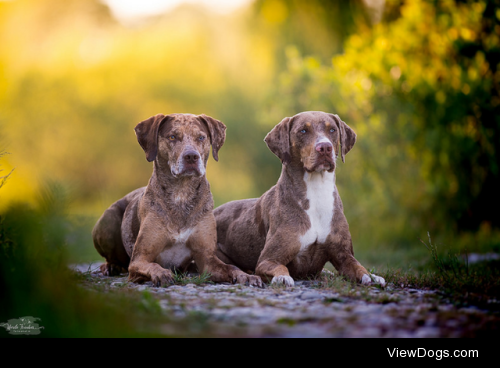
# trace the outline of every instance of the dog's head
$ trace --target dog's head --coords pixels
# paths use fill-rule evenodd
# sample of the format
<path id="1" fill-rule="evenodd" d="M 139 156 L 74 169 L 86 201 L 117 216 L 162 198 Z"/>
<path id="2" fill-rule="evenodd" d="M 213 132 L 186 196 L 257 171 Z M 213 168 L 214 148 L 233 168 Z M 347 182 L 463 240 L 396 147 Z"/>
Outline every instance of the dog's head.
<path id="1" fill-rule="evenodd" d="M 199 177 L 205 175 L 208 158 L 211 144 L 214 159 L 218 162 L 218 152 L 224 143 L 226 135 L 226 126 L 221 122 L 206 115 L 178 114 L 165 115 L 159 114 L 140 123 L 136 126 L 135 131 L 138 141 L 145 152 L 148 161 L 157 161 L 162 168 L 165 163 L 169 166 L 173 177 L 186 176 L 195 176 Z"/>
<path id="2" fill-rule="evenodd" d="M 290 118 L 285 118 L 266 136 L 265 141 L 271 151 L 286 165 L 293 163 L 301 164 L 305 170 L 309 172 L 334 171 L 336 166 L 336 159 L 340 153 L 343 162 L 345 162 L 345 156 L 352 148 L 356 140 L 356 135 L 352 129 L 336 115 L 313 111 L 300 113 Z"/>

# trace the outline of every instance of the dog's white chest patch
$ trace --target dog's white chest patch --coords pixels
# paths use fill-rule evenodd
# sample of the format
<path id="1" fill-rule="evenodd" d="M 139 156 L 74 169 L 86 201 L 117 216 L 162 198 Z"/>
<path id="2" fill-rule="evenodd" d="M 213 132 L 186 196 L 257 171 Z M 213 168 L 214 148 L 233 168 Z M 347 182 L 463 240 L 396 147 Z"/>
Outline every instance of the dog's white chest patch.
<path id="1" fill-rule="evenodd" d="M 193 233 L 193 229 L 188 229 L 177 234 L 179 235 L 174 236 L 174 242 L 171 246 L 167 248 L 158 256 L 157 261 L 163 268 L 170 269 L 177 268 L 181 268 L 191 261 L 192 257 L 191 250 L 187 247 L 186 243 L 189 238 Z"/>
<path id="2" fill-rule="evenodd" d="M 309 246 L 315 243 L 324 243 L 331 231 L 331 225 L 334 213 L 335 173 L 324 172 L 322 173 L 309 173 L 305 172 L 304 178 L 307 188 L 307 198 L 309 202 L 309 208 L 306 212 L 309 218 L 311 225 L 307 232 L 300 237 L 301 247 L 301 251 L 305 251 Z"/>

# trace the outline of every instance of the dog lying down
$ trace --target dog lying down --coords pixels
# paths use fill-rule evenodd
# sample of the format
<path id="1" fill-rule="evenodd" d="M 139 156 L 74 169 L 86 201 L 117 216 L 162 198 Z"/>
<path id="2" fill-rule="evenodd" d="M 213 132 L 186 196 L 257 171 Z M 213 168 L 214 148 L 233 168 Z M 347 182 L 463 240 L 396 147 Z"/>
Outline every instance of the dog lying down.
<path id="1" fill-rule="evenodd" d="M 135 130 L 139 143 L 145 152 L 148 161 L 154 161 L 154 170 L 147 186 L 134 191 L 112 205 L 98 221 L 93 231 L 94 248 L 107 260 L 100 268 L 104 275 L 110 276 L 129 271 L 129 281 L 141 283 L 151 280 L 155 286 L 165 286 L 173 282 L 173 270 L 184 272 L 195 262 L 198 271 L 211 273 L 211 281 L 247 284 L 259 287 L 263 286 L 260 277 L 248 275 L 233 265 L 224 264 L 216 255 L 216 224 L 213 212 L 213 199 L 205 173 L 211 144 L 214 159 L 218 162 L 218 152 L 226 138 L 226 127 L 222 122 L 205 115 L 173 114 L 167 116 L 157 115 L 138 124 Z"/>
<path id="2" fill-rule="evenodd" d="M 292 287 L 295 279 L 302 279 L 319 274 L 327 262 L 331 262 L 341 275 L 366 285 L 373 283 L 385 285 L 385 279 L 369 273 L 355 258 L 348 224 L 343 212 L 343 205 L 335 183 L 336 160 L 340 156 L 345 163 L 345 156 L 352 148 L 356 140 L 356 133 L 336 115 L 322 112 L 304 112 L 282 121 L 266 136 L 265 141 L 270 149 L 282 162 L 282 172 L 277 184 L 259 198 L 235 201 L 222 205 L 214 211 L 217 224 L 218 255 L 221 260 L 245 270 L 253 271 L 267 281 Z"/>

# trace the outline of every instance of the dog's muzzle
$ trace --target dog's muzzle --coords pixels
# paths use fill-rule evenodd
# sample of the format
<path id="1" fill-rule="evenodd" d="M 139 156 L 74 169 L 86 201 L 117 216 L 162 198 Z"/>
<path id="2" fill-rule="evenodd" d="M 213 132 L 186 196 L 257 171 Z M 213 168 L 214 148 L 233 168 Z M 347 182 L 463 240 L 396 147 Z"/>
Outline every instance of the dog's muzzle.
<path id="1" fill-rule="evenodd" d="M 195 150 L 190 149 L 183 152 L 179 159 L 177 163 L 177 170 L 172 171 L 174 175 L 179 176 L 203 176 L 205 173 L 205 168 L 202 162 L 201 155 Z"/>
<path id="2" fill-rule="evenodd" d="M 322 141 L 316 144 L 315 151 L 316 149 L 317 155 L 316 162 L 314 171 L 318 172 L 326 170 L 332 172 L 335 168 L 335 162 L 333 152 L 333 145 L 329 142 Z"/>

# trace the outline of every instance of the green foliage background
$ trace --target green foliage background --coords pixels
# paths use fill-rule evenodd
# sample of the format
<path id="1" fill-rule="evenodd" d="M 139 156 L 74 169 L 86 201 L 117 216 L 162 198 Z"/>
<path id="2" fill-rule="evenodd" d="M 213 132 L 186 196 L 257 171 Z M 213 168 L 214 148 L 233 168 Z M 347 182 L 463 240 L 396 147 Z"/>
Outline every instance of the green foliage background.
<path id="1" fill-rule="evenodd" d="M 358 142 L 338 169 L 337 182 L 351 230 L 356 256 L 365 266 L 382 268 L 395 275 L 421 273 L 423 280 L 436 280 L 428 252 L 418 239 L 432 235 L 433 242 L 453 254 L 467 252 L 500 252 L 500 218 L 497 214 L 499 181 L 500 113 L 500 9 L 498 0 L 387 1 L 254 0 L 248 8 L 223 16 L 194 5 L 184 5 L 171 12 L 139 22 L 123 24 L 99 0 L 0 0 L 0 235 L 0 323 L 26 315 L 40 318 L 44 337 L 137 336 L 165 336 L 164 327 L 174 336 L 195 335 L 200 326 L 197 321 L 176 321 L 157 313 L 161 309 L 147 293 L 141 295 L 120 291 L 111 295 L 88 292 L 72 286 L 83 281 L 67 270 L 67 264 L 99 260 L 89 233 L 98 216 L 113 202 L 147 182 L 152 170 L 132 131 L 137 123 L 155 114 L 185 112 L 211 115 L 228 125 L 227 141 L 220 153 L 220 162 L 209 161 L 208 174 L 216 206 L 232 200 L 259 196 L 276 182 L 282 166 L 262 142 L 266 134 L 283 118 L 309 109 L 338 113 L 358 134 Z M 483 276 L 473 287 L 489 295 L 498 294 L 497 283 L 488 283 L 492 276 Z"/>
<path id="2" fill-rule="evenodd" d="M 375 2 L 343 1 L 255 0 L 248 8 L 223 16 L 194 5 L 184 5 L 166 14 L 131 24 L 119 23 L 99 0 L 0 0 L 0 115 L 1 147 L 12 154 L 1 158 L 6 173 L 16 168 L 0 192 L 0 213 L 19 201 L 36 208 L 42 189 L 56 184 L 65 199 L 64 212 L 72 224 L 72 241 L 66 242 L 72 262 L 100 259 L 91 244 L 90 230 L 97 217 L 113 202 L 134 189 L 146 184 L 152 170 L 134 136 L 133 126 L 156 113 L 186 112 L 211 115 L 228 125 L 227 142 L 221 151 L 219 163 L 209 162 L 208 174 L 216 206 L 232 200 L 259 196 L 278 180 L 281 165 L 263 143 L 263 137 L 283 118 L 309 109 L 337 113 L 358 133 L 358 142 L 338 171 L 338 184 L 355 244 L 356 255 L 370 266 L 419 261 L 415 254 L 425 253 L 418 240 L 430 231 L 434 239 L 459 251 L 499 251 L 500 244 L 497 190 L 499 186 L 499 153 L 500 11 L 498 1 L 407 1 L 387 0 L 383 7 L 369 7 Z"/>

